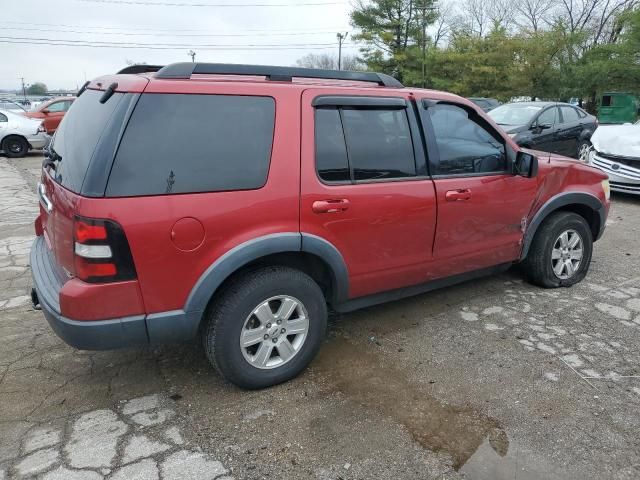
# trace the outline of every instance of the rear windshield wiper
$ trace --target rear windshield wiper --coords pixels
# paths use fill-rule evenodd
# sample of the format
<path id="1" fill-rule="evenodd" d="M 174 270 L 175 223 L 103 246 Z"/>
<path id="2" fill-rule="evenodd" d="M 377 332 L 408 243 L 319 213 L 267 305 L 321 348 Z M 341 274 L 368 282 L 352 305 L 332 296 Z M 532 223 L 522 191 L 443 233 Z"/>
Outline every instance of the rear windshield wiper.
<path id="1" fill-rule="evenodd" d="M 103 104 L 107 102 L 113 95 L 118 86 L 118 83 L 114 82 L 108 86 L 104 93 L 99 100 L 99 103 Z"/>

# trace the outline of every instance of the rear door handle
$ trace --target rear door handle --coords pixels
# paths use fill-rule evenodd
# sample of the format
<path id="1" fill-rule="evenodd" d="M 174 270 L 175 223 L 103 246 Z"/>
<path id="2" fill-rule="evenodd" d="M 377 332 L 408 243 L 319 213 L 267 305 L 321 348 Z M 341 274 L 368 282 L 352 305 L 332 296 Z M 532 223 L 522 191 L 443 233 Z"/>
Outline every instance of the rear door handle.
<path id="1" fill-rule="evenodd" d="M 346 199 L 331 199 L 327 200 L 322 200 L 313 202 L 312 207 L 313 213 L 337 213 L 345 211 L 349 208 L 350 202 Z"/>
<path id="2" fill-rule="evenodd" d="M 458 189 L 456 190 L 450 190 L 446 192 L 445 197 L 446 201 L 454 202 L 457 201 L 466 201 L 471 199 L 471 189 Z"/>

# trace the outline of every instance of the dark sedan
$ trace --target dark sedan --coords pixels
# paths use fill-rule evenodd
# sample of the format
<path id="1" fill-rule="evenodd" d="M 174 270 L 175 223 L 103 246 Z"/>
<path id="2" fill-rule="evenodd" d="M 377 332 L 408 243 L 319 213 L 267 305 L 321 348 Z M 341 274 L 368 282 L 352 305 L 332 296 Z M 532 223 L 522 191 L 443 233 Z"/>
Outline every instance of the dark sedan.
<path id="1" fill-rule="evenodd" d="M 521 146 L 538 150 L 579 158 L 581 150 L 589 148 L 591 136 L 597 127 L 597 119 L 580 108 L 566 103 L 548 102 L 522 102 L 506 104 L 490 111 L 488 115 L 497 123 Z"/>

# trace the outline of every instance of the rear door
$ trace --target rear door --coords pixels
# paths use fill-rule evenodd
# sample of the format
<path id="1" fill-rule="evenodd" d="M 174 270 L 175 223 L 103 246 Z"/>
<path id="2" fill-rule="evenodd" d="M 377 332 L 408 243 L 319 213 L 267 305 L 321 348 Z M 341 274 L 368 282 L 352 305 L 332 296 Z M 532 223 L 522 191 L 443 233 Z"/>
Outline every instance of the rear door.
<path id="1" fill-rule="evenodd" d="M 560 106 L 561 119 L 557 135 L 558 143 L 558 153 L 574 157 L 577 156 L 578 145 L 582 131 L 582 125 L 580 117 L 577 110 L 571 106 Z"/>
<path id="2" fill-rule="evenodd" d="M 407 93 L 371 90 L 350 90 L 346 97 L 343 89 L 310 89 L 304 91 L 302 98 L 302 145 L 300 226 L 302 233 L 313 234 L 332 244 L 344 258 L 349 274 L 349 297 L 356 297 L 424 282 L 429 278 L 427 266 L 431 258 L 436 221 L 436 207 L 434 186 L 427 173 L 424 153 L 414 110 Z"/>

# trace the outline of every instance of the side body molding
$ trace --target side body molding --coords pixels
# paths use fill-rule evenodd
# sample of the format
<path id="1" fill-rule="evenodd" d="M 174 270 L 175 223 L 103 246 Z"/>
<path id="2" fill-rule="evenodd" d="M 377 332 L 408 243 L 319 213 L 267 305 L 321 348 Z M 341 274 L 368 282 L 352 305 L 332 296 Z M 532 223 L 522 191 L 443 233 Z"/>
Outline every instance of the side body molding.
<path id="1" fill-rule="evenodd" d="M 597 213 L 599 220 L 598 230 L 594 240 L 599 239 L 603 232 L 606 221 L 606 212 L 604 206 L 598 198 L 591 194 L 582 192 L 564 192 L 556 195 L 549 199 L 538 211 L 533 217 L 529 224 L 524 237 L 522 253 L 519 260 L 525 259 L 531 246 L 534 237 L 537 230 L 548 215 L 554 211 L 566 206 L 575 204 L 584 205 L 592 209 Z"/>
<path id="2" fill-rule="evenodd" d="M 297 232 L 284 232 L 256 238 L 241 244 L 230 250 L 208 267 L 195 284 L 185 304 L 184 309 L 147 315 L 146 320 L 150 344 L 180 340 L 188 340 L 194 338 L 197 334 L 203 314 L 212 295 L 229 276 L 250 262 L 269 255 L 279 253 L 304 251 L 316 255 L 325 261 L 331 269 L 335 287 L 334 297 L 342 299 L 348 295 L 348 279 L 346 266 L 342 257 L 335 247 L 328 242 L 318 237 Z"/>

